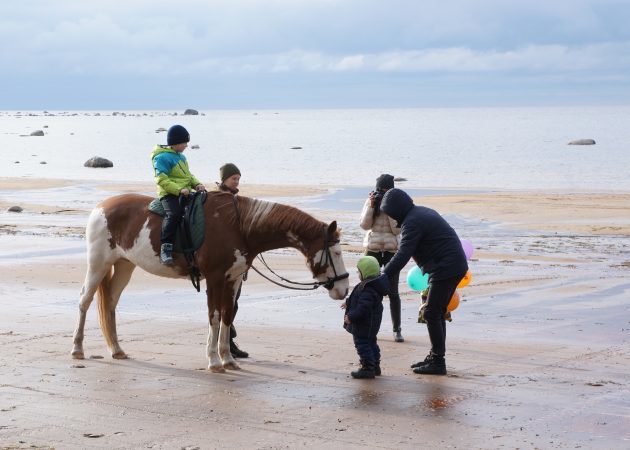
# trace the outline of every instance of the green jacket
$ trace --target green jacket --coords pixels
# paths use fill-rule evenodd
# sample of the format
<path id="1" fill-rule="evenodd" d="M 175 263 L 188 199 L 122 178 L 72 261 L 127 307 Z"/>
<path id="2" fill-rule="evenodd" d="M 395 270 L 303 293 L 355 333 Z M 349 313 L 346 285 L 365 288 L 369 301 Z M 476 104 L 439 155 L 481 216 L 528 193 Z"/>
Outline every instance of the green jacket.
<path id="1" fill-rule="evenodd" d="M 197 185 L 201 184 L 199 180 L 190 173 L 187 161 L 183 153 L 179 153 L 167 146 L 158 145 L 153 151 L 151 155 L 154 172 L 154 179 L 158 188 L 157 192 L 159 198 L 169 194 L 179 196 L 181 189 L 186 188 L 192 191 Z"/>

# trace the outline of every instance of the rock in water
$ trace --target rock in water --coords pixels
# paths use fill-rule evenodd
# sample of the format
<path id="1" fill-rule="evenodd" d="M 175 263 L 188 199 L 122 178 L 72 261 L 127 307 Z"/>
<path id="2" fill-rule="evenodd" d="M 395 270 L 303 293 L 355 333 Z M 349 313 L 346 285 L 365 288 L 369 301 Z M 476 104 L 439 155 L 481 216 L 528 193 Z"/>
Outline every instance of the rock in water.
<path id="1" fill-rule="evenodd" d="M 32 132 L 31 131 L 30 136 L 44 136 L 44 132 L 41 130 L 36 130 Z"/>
<path id="2" fill-rule="evenodd" d="M 23 211 L 23 208 L 19 206 L 12 206 L 8 208 L 9 213 L 10 212 L 16 212 L 18 213 Z"/>
<path id="3" fill-rule="evenodd" d="M 95 156 L 86 161 L 84 164 L 85 167 L 104 168 L 106 168 L 113 167 L 113 163 L 109 160 L 101 157 Z"/>
<path id="4" fill-rule="evenodd" d="M 191 109 L 186 109 L 184 113 L 184 115 L 197 115 L 199 114 L 197 110 Z"/>
<path id="5" fill-rule="evenodd" d="M 569 142 L 568 145 L 594 145 L 596 144 L 595 140 L 591 139 L 581 139 L 577 140 L 574 140 Z"/>

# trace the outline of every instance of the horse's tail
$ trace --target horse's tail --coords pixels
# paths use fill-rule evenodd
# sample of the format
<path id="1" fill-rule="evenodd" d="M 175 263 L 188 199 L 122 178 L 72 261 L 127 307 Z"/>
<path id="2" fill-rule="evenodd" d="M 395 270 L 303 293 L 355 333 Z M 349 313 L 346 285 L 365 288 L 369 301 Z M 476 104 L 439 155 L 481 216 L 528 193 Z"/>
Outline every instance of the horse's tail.
<path id="1" fill-rule="evenodd" d="M 99 317 L 99 321 L 103 335 L 108 347 L 112 349 L 115 342 L 114 332 L 115 334 L 115 323 L 113 320 L 113 312 L 109 310 L 112 302 L 111 288 L 110 287 L 112 276 L 112 270 L 110 268 L 99 284 L 96 293 Z"/>

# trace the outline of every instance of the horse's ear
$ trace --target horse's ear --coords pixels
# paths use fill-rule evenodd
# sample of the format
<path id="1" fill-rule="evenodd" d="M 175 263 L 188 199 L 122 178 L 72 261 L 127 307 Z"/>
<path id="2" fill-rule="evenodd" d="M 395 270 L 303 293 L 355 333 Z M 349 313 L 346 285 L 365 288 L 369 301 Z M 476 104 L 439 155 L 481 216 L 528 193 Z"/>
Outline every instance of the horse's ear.
<path id="1" fill-rule="evenodd" d="M 334 234 L 337 229 L 337 223 L 338 222 L 334 221 L 333 222 L 332 221 L 328 227 L 328 234 L 330 235 L 334 235 Z"/>

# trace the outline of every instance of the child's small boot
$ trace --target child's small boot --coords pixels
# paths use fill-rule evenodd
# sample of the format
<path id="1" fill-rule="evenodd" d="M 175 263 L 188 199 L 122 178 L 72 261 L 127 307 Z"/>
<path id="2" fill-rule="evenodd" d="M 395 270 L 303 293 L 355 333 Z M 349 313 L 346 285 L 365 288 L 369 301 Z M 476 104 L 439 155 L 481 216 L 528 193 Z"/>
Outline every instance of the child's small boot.
<path id="1" fill-rule="evenodd" d="M 351 371 L 351 376 L 356 379 L 371 379 L 375 378 L 375 367 L 374 363 L 365 361 L 361 361 L 361 367 L 356 371 Z"/>

